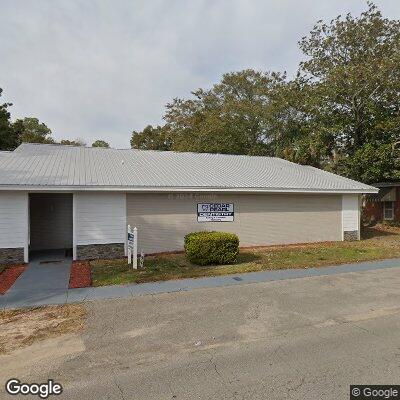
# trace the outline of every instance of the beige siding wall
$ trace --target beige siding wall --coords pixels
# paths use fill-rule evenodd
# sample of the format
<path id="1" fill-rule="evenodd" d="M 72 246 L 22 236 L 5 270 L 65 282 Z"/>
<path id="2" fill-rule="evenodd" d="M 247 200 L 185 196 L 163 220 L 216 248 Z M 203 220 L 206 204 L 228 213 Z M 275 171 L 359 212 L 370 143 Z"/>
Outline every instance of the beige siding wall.
<path id="1" fill-rule="evenodd" d="M 77 245 L 99 244 L 116 243 L 125 243 L 126 205 L 126 194 L 117 192 L 79 192 L 75 194 L 75 233 Z"/>
<path id="2" fill-rule="evenodd" d="M 127 223 L 138 228 L 138 253 L 142 250 L 146 253 L 179 250 L 183 248 L 183 238 L 188 232 L 203 230 L 215 230 L 235 233 L 239 235 L 241 246 L 262 245 L 342 240 L 342 195 L 262 194 L 221 194 L 217 195 L 189 194 L 127 194 Z M 235 213 L 235 221 L 231 222 L 197 223 L 197 203 L 217 202 L 234 203 Z"/>
<path id="3" fill-rule="evenodd" d="M 72 194 L 30 194 L 30 249 L 33 250 L 72 248 Z"/>

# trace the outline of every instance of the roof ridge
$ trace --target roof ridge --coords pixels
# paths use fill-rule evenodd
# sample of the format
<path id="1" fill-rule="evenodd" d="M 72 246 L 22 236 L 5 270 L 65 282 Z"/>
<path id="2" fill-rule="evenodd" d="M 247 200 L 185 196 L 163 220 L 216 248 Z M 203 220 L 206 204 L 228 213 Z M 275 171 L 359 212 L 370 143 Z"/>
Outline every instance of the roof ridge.
<path id="1" fill-rule="evenodd" d="M 218 153 L 202 152 L 186 151 L 166 150 L 144 149 L 137 149 L 133 148 L 132 150 L 143 152 L 149 152 L 175 154 L 181 154 L 202 155 L 220 156 L 233 157 L 237 157 L 256 158 L 281 159 L 273 156 L 269 156 L 241 154 L 236 154 Z"/>
<path id="2" fill-rule="evenodd" d="M 164 154 L 183 154 L 206 155 L 219 156 L 236 157 L 263 158 L 283 160 L 281 158 L 273 156 L 254 155 L 244 154 L 233 154 L 219 153 L 201 152 L 187 151 L 165 150 L 148 149 L 126 148 L 113 148 L 85 146 L 80 146 L 71 144 L 51 143 L 23 143 L 18 147 L 25 146 L 43 146 L 64 147 L 90 149 L 88 150 L 95 149 L 113 150 L 124 151 L 152 152 L 157 153 Z M 297 165 L 299 164 L 291 163 Z"/>

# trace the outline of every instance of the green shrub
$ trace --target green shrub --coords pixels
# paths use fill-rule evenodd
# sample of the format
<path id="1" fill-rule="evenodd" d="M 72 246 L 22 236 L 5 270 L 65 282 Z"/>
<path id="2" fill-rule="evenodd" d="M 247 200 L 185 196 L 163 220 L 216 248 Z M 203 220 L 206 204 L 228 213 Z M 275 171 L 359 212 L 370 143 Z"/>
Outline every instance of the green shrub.
<path id="1" fill-rule="evenodd" d="M 190 233 L 185 236 L 185 242 L 184 246 L 186 255 L 188 259 L 191 263 L 199 265 L 228 264 L 236 262 L 239 251 L 239 239 L 237 235 L 230 233 L 212 231 L 212 232 L 203 231 L 201 232 L 194 232 Z"/>

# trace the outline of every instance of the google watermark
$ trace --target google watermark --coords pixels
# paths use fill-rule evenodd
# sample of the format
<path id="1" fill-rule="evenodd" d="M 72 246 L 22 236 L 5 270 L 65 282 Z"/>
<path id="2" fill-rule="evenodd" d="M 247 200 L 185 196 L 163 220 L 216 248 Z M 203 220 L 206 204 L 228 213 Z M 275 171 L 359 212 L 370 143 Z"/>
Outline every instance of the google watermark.
<path id="1" fill-rule="evenodd" d="M 46 399 L 52 395 L 59 395 L 63 392 L 63 388 L 61 384 L 54 382 L 54 380 L 50 379 L 47 382 L 38 384 L 39 383 L 22 383 L 19 379 L 15 378 L 11 378 L 6 382 L 5 387 L 6 392 L 11 395 L 35 395 L 42 399 Z"/>
<path id="2" fill-rule="evenodd" d="M 400 385 L 350 385 L 350 400 L 366 400 L 364 399 L 373 400 L 389 400 L 400 399 Z"/>

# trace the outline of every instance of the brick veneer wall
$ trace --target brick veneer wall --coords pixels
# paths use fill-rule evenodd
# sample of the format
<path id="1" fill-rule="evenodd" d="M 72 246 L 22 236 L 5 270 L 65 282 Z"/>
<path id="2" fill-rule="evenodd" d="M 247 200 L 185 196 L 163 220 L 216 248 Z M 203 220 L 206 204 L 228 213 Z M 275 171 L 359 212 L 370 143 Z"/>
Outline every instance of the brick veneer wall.
<path id="1" fill-rule="evenodd" d="M 362 214 L 363 220 L 368 221 L 372 220 L 375 221 L 382 221 L 383 217 L 383 203 L 381 202 L 366 202 L 364 209 Z"/>
<path id="2" fill-rule="evenodd" d="M 371 220 L 376 221 L 383 221 L 383 202 L 378 201 L 376 202 L 366 202 L 366 203 L 363 209 L 363 220 L 367 221 Z M 400 221 L 400 187 L 396 187 L 396 199 L 397 199 L 394 203 L 394 221 Z"/>
<path id="3" fill-rule="evenodd" d="M 397 187 L 396 190 L 396 199 L 394 206 L 395 206 L 394 211 L 394 218 L 396 221 L 400 221 L 400 187 Z"/>

